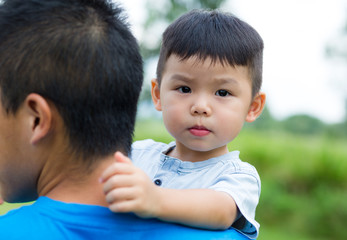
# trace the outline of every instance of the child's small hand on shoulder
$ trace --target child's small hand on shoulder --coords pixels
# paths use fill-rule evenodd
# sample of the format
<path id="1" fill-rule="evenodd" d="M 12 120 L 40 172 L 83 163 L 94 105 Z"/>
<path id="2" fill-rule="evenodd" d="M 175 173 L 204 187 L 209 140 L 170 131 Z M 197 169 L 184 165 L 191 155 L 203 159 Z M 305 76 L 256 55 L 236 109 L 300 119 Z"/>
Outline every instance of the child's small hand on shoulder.
<path id="1" fill-rule="evenodd" d="M 148 176 L 139 168 L 133 165 L 130 159 L 119 152 L 116 152 L 114 156 L 116 161 L 104 171 L 101 177 L 101 181 L 104 185 L 103 189 L 106 196 L 106 200 L 109 204 L 110 210 L 117 213 L 132 212 L 141 217 L 146 218 L 155 217 L 159 211 L 158 200 L 160 188 L 154 184 Z"/>

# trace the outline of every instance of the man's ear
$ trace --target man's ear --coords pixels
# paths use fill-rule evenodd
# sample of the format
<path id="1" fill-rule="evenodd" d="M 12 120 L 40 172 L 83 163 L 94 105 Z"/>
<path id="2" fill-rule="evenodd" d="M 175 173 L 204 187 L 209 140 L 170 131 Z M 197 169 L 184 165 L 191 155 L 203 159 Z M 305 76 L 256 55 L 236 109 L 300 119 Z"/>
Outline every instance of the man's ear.
<path id="1" fill-rule="evenodd" d="M 160 111 L 162 110 L 161 106 L 160 95 L 160 88 L 157 79 L 152 79 L 151 82 L 151 92 L 152 100 L 154 104 L 156 110 Z"/>
<path id="2" fill-rule="evenodd" d="M 39 142 L 39 141 L 47 136 L 52 128 L 52 110 L 46 99 L 39 95 L 34 93 L 30 93 L 26 98 L 24 102 L 24 107 L 29 116 L 28 119 L 31 130 L 31 135 L 30 140 L 31 144 L 35 144 Z"/>
<path id="3" fill-rule="evenodd" d="M 248 113 L 246 117 L 246 121 L 248 122 L 252 122 L 256 120 L 259 115 L 260 115 L 264 108 L 266 99 L 266 94 L 262 92 L 259 92 L 253 99 L 249 109 Z"/>

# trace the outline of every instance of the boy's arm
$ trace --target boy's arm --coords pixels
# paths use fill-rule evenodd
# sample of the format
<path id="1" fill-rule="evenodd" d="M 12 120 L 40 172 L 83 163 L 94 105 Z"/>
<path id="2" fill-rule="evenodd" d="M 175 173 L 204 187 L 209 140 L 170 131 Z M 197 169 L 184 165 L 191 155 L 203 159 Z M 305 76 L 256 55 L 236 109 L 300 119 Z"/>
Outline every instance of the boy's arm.
<path id="1" fill-rule="evenodd" d="M 140 217 L 149 218 L 157 218 L 166 221 L 178 223 L 194 227 L 213 229 L 226 229 L 230 227 L 236 218 L 237 212 L 237 207 L 232 197 L 225 193 L 216 191 L 209 189 L 185 189 L 183 190 L 162 188 L 155 185 L 145 173 L 140 169 L 134 166 L 128 158 L 118 152 L 115 155 L 116 163 L 110 166 L 103 174 L 101 180 L 104 184 L 104 189 L 107 200 L 110 204 L 109 208 L 115 212 L 133 212 Z"/>
<path id="2" fill-rule="evenodd" d="M 176 189 L 169 189 L 161 188 L 161 197 L 160 206 L 161 211 L 157 217 L 162 220 L 179 223 L 195 227 L 210 229 L 226 229 L 230 227 L 236 218 L 237 214 L 237 208 L 233 199 L 227 194 L 222 192 L 218 192 L 210 189 L 184 189 L 180 190 Z"/>

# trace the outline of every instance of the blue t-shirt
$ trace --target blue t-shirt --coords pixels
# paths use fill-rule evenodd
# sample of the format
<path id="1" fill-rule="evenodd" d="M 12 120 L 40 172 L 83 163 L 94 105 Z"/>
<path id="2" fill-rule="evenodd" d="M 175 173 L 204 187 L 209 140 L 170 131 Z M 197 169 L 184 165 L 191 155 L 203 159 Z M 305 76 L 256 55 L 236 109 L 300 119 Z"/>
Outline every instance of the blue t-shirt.
<path id="1" fill-rule="evenodd" d="M 13 240 L 77 240 L 96 239 L 109 240 L 114 239 L 129 240 L 133 239 L 144 240 L 161 240 L 194 239 L 205 240 L 210 239 L 247 240 L 247 238 L 235 230 L 231 229 L 224 231 L 210 231 L 191 228 L 180 225 L 166 223 L 155 219 L 141 219 L 132 214 L 116 214 L 111 212 L 108 208 L 99 206 L 68 203 L 53 200 L 46 197 L 40 197 L 36 202 L 29 206 L 25 206 L 11 211 L 0 217 L 0 239 Z"/>
<path id="2" fill-rule="evenodd" d="M 134 164 L 140 168 L 157 184 L 165 188 L 178 189 L 201 189 L 206 188 L 224 192 L 230 195 L 235 201 L 240 213 L 239 217 L 233 226 L 249 237 L 254 238 L 258 237 L 259 228 L 259 224 L 255 219 L 255 215 L 256 207 L 259 201 L 261 185 L 259 176 L 255 168 L 248 163 L 244 162 L 239 159 L 239 151 L 230 152 L 221 156 L 198 162 L 185 162 L 167 155 L 166 153 L 175 147 L 175 141 L 168 144 L 158 142 L 148 139 L 146 140 L 134 142 L 132 146 L 131 157 Z"/>

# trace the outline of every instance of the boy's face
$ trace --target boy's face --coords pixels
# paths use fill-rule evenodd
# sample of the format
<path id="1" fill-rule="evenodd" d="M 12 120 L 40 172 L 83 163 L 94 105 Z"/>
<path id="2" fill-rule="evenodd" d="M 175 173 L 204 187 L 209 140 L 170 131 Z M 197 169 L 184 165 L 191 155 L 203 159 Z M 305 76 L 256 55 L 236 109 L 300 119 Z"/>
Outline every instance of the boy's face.
<path id="1" fill-rule="evenodd" d="M 193 57 L 186 60 L 182 61 L 175 55 L 171 55 L 167 60 L 159 91 L 156 81 L 152 83 L 152 94 L 157 96 L 157 101 L 153 98 L 157 110 L 162 111 L 164 123 L 168 131 L 176 140 L 177 145 L 190 150 L 202 152 L 210 152 L 209 156 L 218 156 L 228 152 L 226 145 L 236 137 L 241 129 L 245 121 L 254 121 L 249 112 L 252 107 L 252 92 L 251 82 L 247 67 L 239 66 L 233 67 L 226 64 L 222 65 L 220 62 L 212 63 L 209 58 L 204 61 L 200 61 Z"/>

